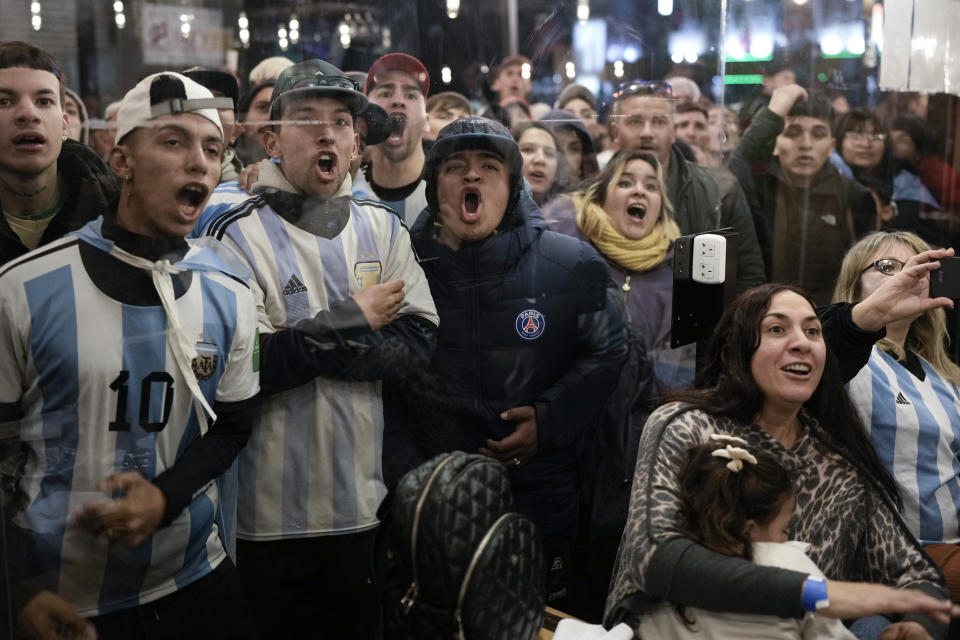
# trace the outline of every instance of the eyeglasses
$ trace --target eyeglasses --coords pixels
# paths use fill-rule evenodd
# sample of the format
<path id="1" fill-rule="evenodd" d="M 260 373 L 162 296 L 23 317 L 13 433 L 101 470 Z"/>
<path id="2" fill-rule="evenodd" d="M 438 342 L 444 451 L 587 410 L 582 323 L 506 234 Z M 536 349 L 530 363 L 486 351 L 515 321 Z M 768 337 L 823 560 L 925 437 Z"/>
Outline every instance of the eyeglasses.
<path id="1" fill-rule="evenodd" d="M 855 141 L 860 141 L 881 142 L 885 140 L 888 134 L 884 133 L 876 133 L 854 132 L 848 132 L 846 136 Z"/>
<path id="2" fill-rule="evenodd" d="M 629 96 L 638 95 L 657 95 L 672 98 L 673 94 L 672 86 L 666 82 L 637 80 L 620 84 L 612 96 L 615 101 Z"/>
<path id="3" fill-rule="evenodd" d="M 861 275 L 872 269 L 875 269 L 885 275 L 892 276 L 901 271 L 906 263 L 894 258 L 882 258 L 873 262 L 861 271 Z"/>

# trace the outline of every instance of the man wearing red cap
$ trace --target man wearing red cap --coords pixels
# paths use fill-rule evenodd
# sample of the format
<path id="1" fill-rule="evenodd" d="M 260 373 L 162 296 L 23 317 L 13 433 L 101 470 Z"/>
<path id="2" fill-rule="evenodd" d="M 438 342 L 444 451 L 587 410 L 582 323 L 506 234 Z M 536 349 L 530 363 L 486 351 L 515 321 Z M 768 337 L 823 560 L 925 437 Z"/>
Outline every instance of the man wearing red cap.
<path id="1" fill-rule="evenodd" d="M 428 125 L 425 104 L 430 84 L 429 75 L 423 64 L 414 57 L 400 53 L 391 53 L 380 58 L 370 67 L 364 89 L 370 101 L 386 110 L 390 117 L 391 131 L 387 140 L 370 148 L 371 160 L 355 178 L 354 192 L 360 192 L 393 208 L 408 225 L 412 225 L 419 213 L 426 207 L 425 186 L 422 176 L 426 157 L 422 147 L 422 136 Z"/>

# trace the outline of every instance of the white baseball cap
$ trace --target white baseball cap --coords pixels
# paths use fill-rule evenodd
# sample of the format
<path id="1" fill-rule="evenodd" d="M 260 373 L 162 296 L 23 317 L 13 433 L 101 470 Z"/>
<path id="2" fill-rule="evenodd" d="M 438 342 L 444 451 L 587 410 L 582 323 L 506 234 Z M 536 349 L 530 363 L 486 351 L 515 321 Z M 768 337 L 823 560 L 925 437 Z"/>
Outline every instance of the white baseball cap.
<path id="1" fill-rule="evenodd" d="M 129 133 L 135 129 L 146 125 L 149 121 L 163 116 L 184 113 L 195 113 L 215 123 L 222 136 L 223 130 L 217 109 L 233 109 L 232 100 L 228 98 L 215 98 L 209 89 L 180 74 L 166 71 L 147 76 L 125 95 L 121 102 L 117 120 L 116 141 L 117 145 Z"/>

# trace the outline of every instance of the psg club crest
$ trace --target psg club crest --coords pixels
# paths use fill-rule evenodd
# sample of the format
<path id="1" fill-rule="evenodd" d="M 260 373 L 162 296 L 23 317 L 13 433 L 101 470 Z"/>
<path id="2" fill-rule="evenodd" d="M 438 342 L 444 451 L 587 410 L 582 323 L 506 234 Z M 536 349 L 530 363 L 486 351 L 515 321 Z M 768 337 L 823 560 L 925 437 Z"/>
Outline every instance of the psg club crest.
<path id="1" fill-rule="evenodd" d="M 531 309 L 521 312 L 517 317 L 515 323 L 516 330 L 520 337 L 527 340 L 532 340 L 538 338 L 543 334 L 545 327 L 545 318 L 540 312 Z"/>
<path id="2" fill-rule="evenodd" d="M 212 335 L 209 342 L 201 341 L 196 344 L 197 355 L 192 362 L 192 368 L 197 380 L 206 380 L 210 378 L 216 370 L 218 362 L 217 346 L 213 341 Z"/>

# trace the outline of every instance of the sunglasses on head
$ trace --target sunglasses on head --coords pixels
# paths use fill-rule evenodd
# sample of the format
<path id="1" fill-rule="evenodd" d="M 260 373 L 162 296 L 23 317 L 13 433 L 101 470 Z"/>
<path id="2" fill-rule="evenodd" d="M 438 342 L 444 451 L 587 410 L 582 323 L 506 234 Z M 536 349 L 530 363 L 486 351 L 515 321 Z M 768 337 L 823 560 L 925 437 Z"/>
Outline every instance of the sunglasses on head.
<path id="1" fill-rule="evenodd" d="M 613 94 L 613 99 L 617 100 L 625 97 L 637 95 L 654 95 L 672 98 L 673 94 L 672 86 L 668 82 L 656 81 L 633 80 L 633 81 L 620 84 L 617 89 Z"/>

